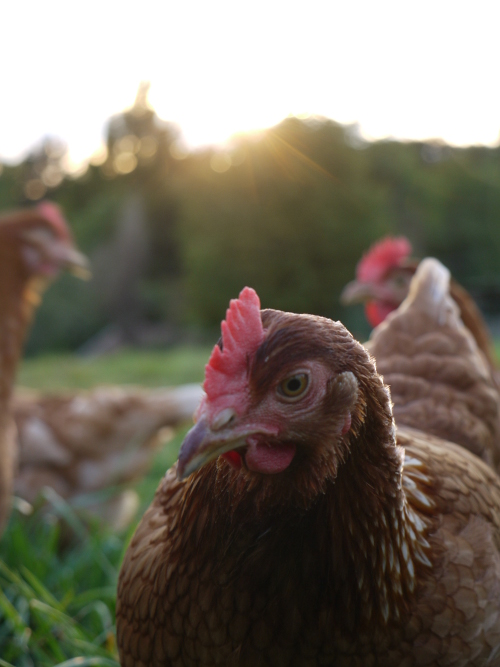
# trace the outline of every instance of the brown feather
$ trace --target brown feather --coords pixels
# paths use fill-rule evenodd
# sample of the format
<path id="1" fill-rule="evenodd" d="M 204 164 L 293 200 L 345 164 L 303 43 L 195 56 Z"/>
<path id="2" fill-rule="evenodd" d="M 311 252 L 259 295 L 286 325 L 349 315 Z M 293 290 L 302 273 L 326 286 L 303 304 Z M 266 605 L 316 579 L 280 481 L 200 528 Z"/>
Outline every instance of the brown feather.
<path id="1" fill-rule="evenodd" d="M 465 326 L 472 334 L 479 348 L 485 356 L 492 368 L 498 372 L 496 356 L 491 335 L 481 312 L 469 292 L 451 277 L 450 284 L 450 295 L 457 305 L 459 309 L 460 316 Z M 497 378 L 496 383 L 499 384 Z"/>

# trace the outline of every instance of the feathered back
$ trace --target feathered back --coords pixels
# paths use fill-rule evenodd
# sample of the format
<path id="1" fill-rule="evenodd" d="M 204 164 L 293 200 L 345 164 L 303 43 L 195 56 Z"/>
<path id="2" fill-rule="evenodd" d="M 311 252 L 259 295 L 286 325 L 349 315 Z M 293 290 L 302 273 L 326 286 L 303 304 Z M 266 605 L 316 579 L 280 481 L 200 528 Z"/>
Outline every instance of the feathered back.
<path id="1" fill-rule="evenodd" d="M 471 334 L 460 319 L 457 306 L 450 295 L 450 273 L 437 259 L 429 258 L 421 262 L 412 281 L 409 294 L 401 306 L 373 331 L 370 342 L 370 351 L 376 359 L 378 371 L 390 387 L 396 424 L 415 427 L 462 445 L 491 464 L 500 463 L 499 397 L 492 378 L 491 371 Z"/>
<path id="2" fill-rule="evenodd" d="M 425 313 L 428 317 L 432 318 L 438 323 L 443 324 L 448 317 L 453 317 L 455 322 L 459 314 L 458 308 L 450 296 L 450 271 L 435 258 L 425 258 L 420 264 L 410 285 L 410 289 L 407 297 L 400 307 L 400 311 L 404 312 L 410 309 L 415 309 Z"/>

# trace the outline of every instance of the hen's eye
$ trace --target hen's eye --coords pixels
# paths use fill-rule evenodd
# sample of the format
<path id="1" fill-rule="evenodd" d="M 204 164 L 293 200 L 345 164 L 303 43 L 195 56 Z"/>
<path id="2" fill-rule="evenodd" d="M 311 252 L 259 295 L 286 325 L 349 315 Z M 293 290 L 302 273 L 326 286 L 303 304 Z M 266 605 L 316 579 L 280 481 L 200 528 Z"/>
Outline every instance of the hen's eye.
<path id="1" fill-rule="evenodd" d="M 282 381 L 278 387 L 279 393 L 288 398 L 294 398 L 302 395 L 308 386 L 308 375 L 304 373 L 300 373 L 289 377 Z"/>

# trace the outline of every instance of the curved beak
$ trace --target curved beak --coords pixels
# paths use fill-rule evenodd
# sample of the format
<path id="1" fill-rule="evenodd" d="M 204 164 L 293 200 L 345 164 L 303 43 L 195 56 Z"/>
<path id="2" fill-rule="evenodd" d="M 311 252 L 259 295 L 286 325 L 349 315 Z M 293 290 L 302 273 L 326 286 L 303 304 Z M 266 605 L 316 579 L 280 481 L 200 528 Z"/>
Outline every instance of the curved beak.
<path id="1" fill-rule="evenodd" d="M 342 305 L 349 305 L 361 303 L 365 303 L 374 298 L 373 286 L 368 283 L 363 283 L 355 280 L 348 283 L 344 288 L 340 296 L 340 301 Z"/>
<path id="2" fill-rule="evenodd" d="M 210 461 L 227 452 L 246 445 L 246 438 L 256 431 L 251 429 L 235 429 L 229 426 L 216 431 L 209 427 L 206 420 L 202 417 L 187 434 L 179 452 L 177 474 L 179 479 L 184 479 Z"/>
<path id="3" fill-rule="evenodd" d="M 90 263 L 86 256 L 75 247 L 70 239 L 65 240 L 61 239 L 47 238 L 39 234 L 40 230 L 35 229 L 23 231 L 22 238 L 26 241 L 35 249 L 36 253 L 35 257 L 27 255 L 26 259 L 33 270 L 49 277 L 53 277 L 57 274 L 59 270 L 66 270 L 78 277 L 87 280 L 91 278 Z"/>
<path id="4" fill-rule="evenodd" d="M 52 246 L 51 253 L 61 268 L 65 269 L 73 275 L 84 280 L 89 280 L 92 275 L 90 269 L 90 263 L 86 256 L 75 248 L 74 246 L 67 244 L 61 242 Z"/>

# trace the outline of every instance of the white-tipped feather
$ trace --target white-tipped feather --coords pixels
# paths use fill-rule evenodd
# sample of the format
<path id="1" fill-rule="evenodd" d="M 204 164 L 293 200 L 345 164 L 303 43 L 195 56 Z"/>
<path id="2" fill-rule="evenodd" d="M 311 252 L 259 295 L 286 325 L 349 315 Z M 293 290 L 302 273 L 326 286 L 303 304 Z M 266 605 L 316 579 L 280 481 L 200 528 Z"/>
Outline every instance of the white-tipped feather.
<path id="1" fill-rule="evenodd" d="M 458 319 L 459 315 L 458 307 L 450 296 L 449 292 L 450 282 L 450 271 L 440 262 L 434 258 L 426 258 L 420 264 L 411 282 L 408 296 L 400 307 L 400 312 L 415 307 L 434 317 L 439 325 L 443 325 L 450 315 Z"/>

